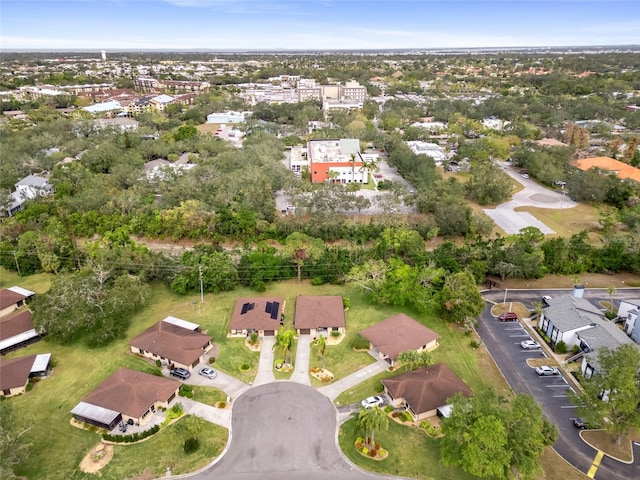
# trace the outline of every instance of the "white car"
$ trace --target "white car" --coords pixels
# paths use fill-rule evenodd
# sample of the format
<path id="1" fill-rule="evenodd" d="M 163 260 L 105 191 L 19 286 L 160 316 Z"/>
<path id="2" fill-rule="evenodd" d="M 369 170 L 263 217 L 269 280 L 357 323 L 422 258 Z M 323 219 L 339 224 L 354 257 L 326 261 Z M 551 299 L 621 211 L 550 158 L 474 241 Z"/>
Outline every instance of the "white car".
<path id="1" fill-rule="evenodd" d="M 559 375 L 560 373 L 557 367 L 544 366 L 540 366 L 535 369 L 537 374 L 540 376 Z"/>
<path id="2" fill-rule="evenodd" d="M 199 374 L 208 378 L 212 379 L 216 378 L 217 374 L 218 373 L 214 370 L 208 367 L 204 367 L 199 370 Z"/>
<path id="3" fill-rule="evenodd" d="M 545 306 L 549 306 L 552 299 L 552 297 L 547 295 L 546 295 L 542 297 L 542 301 Z"/>
<path id="4" fill-rule="evenodd" d="M 529 177 L 529 175 L 525 173 L 526 174 L 522 174 L 522 176 L 524 179 L 528 179 Z"/>
<path id="5" fill-rule="evenodd" d="M 368 409 L 372 408 L 375 406 L 380 406 L 384 403 L 382 397 L 378 396 L 372 396 L 362 400 L 361 404 L 363 408 Z"/>
<path id="6" fill-rule="evenodd" d="M 521 348 L 526 349 L 539 349 L 540 345 L 536 342 L 532 340 L 525 340 L 520 343 Z"/>

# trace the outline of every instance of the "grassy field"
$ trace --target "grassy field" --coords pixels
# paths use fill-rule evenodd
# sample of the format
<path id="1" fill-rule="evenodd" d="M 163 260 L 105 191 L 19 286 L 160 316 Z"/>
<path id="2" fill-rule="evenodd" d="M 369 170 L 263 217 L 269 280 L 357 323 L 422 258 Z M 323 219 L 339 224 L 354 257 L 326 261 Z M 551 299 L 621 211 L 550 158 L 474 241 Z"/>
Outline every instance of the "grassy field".
<path id="1" fill-rule="evenodd" d="M 584 204 L 580 204 L 573 209 L 548 209 L 533 207 L 520 207 L 515 209 L 515 211 L 529 212 L 542 222 L 551 228 L 556 232 L 555 236 L 559 236 L 567 238 L 584 230 L 590 232 L 599 229 L 599 211 L 595 206 Z M 597 236 L 591 235 L 589 237 L 592 242 L 598 240 Z"/>

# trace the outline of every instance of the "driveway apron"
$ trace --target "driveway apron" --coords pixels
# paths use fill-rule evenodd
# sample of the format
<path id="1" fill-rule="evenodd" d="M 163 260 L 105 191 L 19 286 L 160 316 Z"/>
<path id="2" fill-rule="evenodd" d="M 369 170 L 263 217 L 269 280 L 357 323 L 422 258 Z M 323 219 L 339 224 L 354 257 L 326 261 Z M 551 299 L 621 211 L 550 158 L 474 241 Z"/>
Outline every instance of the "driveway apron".
<path id="1" fill-rule="evenodd" d="M 290 380 L 294 382 L 306 385 L 311 385 L 309 374 L 309 366 L 311 342 L 311 335 L 300 335 L 298 339 L 297 348 L 296 359 L 293 372 Z"/>
<path id="2" fill-rule="evenodd" d="M 275 337 L 263 337 L 262 339 L 258 369 L 258 372 L 254 380 L 253 385 L 262 385 L 268 383 L 274 382 L 275 378 L 273 373 L 274 353 L 273 348 L 275 344 Z"/>
<path id="3" fill-rule="evenodd" d="M 217 408 L 184 397 L 180 397 L 177 402 L 182 404 L 184 409 L 185 413 L 199 417 L 211 423 L 213 423 L 229 429 L 231 424 L 231 408 Z"/>
<path id="4" fill-rule="evenodd" d="M 362 368 L 354 373 L 330 385 L 325 386 L 317 389 L 320 392 L 327 396 L 330 400 L 334 401 L 341 393 L 355 386 L 364 381 L 381 373 L 387 369 L 390 365 L 384 360 L 380 359 L 374 363 Z"/>

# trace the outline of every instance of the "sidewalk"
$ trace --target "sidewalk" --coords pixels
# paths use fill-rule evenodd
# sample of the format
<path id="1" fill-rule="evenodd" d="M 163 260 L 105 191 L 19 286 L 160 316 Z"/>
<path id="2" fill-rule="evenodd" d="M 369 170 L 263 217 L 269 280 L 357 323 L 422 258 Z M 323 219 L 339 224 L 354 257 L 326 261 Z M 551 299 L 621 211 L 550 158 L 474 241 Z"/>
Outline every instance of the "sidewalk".
<path id="1" fill-rule="evenodd" d="M 294 366 L 294 370 L 290 378 L 290 381 L 306 385 L 312 385 L 309 376 L 309 367 L 311 343 L 311 335 L 301 335 L 298 337 L 296 358 Z"/>
<path id="2" fill-rule="evenodd" d="M 273 348 L 275 344 L 275 337 L 264 337 L 261 339 L 260 360 L 259 358 L 258 372 L 253 382 L 254 386 L 270 383 L 276 381 L 273 373 L 274 353 Z"/>
<path id="3" fill-rule="evenodd" d="M 343 392 L 355 386 L 364 381 L 381 373 L 387 369 L 389 365 L 385 360 L 379 359 L 375 363 L 371 364 L 340 380 L 330 385 L 324 386 L 317 389 L 317 390 L 327 396 L 332 402 Z"/>
<path id="4" fill-rule="evenodd" d="M 181 403 L 186 414 L 190 414 L 201 418 L 211 423 L 213 423 L 229 429 L 231 425 L 231 408 L 225 408 L 223 409 L 214 407 L 183 397 L 179 397 L 176 401 L 177 403 Z"/>

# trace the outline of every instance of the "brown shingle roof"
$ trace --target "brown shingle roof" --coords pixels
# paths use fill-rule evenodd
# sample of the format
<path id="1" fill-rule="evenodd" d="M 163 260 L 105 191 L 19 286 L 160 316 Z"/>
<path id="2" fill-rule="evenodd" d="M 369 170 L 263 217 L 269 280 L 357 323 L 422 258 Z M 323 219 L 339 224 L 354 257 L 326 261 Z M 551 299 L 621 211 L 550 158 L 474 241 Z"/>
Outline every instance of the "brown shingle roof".
<path id="1" fill-rule="evenodd" d="M 236 303 L 230 322 L 229 328 L 233 330 L 253 329 L 256 330 L 277 330 L 280 325 L 281 314 L 284 307 L 284 298 L 254 297 L 252 298 L 240 298 Z M 277 312 L 273 315 L 267 311 L 268 303 L 273 307 L 274 302 L 277 303 Z M 254 305 L 250 308 L 245 306 Z"/>
<path id="2" fill-rule="evenodd" d="M 378 351 L 388 356 L 391 360 L 395 360 L 400 352 L 411 350 L 415 350 L 439 338 L 438 334 L 404 314 L 401 313 L 391 317 L 377 324 L 365 329 L 360 332 Z"/>
<path id="3" fill-rule="evenodd" d="M 2 289 L 0 292 L 0 309 L 3 309 L 18 302 L 27 298 L 27 297 L 19 293 L 17 293 L 9 289 Z"/>
<path id="4" fill-rule="evenodd" d="M 0 318 L 0 341 L 10 338 L 33 329 L 34 328 L 32 320 L 32 312 L 28 310 L 23 310 L 23 311 Z"/>
<path id="5" fill-rule="evenodd" d="M 202 354 L 204 349 L 212 338 L 202 333 L 187 329 L 164 321 L 160 321 L 142 333 L 131 341 L 129 345 L 185 365 L 192 365 Z"/>
<path id="6" fill-rule="evenodd" d="M 36 357 L 36 354 L 23 357 L 18 357 L 0 360 L 0 390 L 8 389 L 25 386 L 27 382 Z"/>
<path id="7" fill-rule="evenodd" d="M 471 396 L 471 390 L 444 362 L 427 367 L 422 367 L 416 370 L 381 380 L 383 384 L 393 398 L 404 398 L 412 410 L 417 414 L 425 413 L 447 404 L 447 399 L 459 392 L 466 396 Z"/>
<path id="8" fill-rule="evenodd" d="M 345 318 L 343 300 L 341 296 L 298 296 L 296 300 L 296 304 L 294 324 L 294 328 L 345 327 Z"/>
<path id="9" fill-rule="evenodd" d="M 132 370 L 122 367 L 101 384 L 92 392 L 83 399 L 84 402 L 112 410 L 134 418 L 140 418 L 156 401 L 165 402 L 176 392 L 180 385 L 179 381 Z"/>

